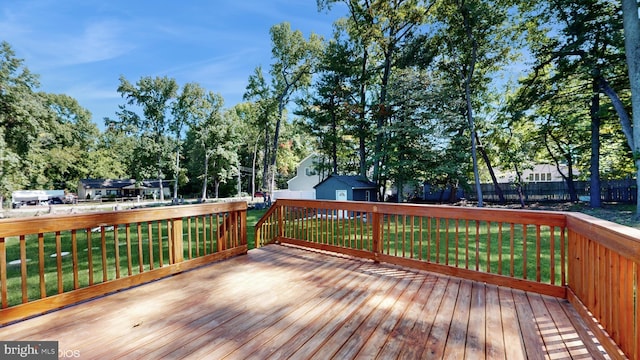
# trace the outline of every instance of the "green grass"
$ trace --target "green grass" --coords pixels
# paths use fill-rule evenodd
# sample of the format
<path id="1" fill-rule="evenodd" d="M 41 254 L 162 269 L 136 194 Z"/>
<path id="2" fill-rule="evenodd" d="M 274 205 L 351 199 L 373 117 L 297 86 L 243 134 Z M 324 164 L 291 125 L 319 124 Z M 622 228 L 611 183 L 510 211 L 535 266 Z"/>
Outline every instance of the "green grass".
<path id="1" fill-rule="evenodd" d="M 382 232 L 383 252 L 387 254 L 493 273 L 500 273 L 510 276 L 513 268 L 513 277 L 525 278 L 524 260 L 526 256 L 526 278 L 535 280 L 538 269 L 536 227 L 526 226 L 526 253 L 523 245 L 524 229 L 523 225 L 516 225 L 513 231 L 514 247 L 511 246 L 511 229 L 509 224 L 478 222 L 470 221 L 457 223 L 453 220 L 422 218 L 422 228 L 419 218 L 414 218 L 412 225 L 410 218 L 384 217 Z M 166 220 L 159 225 L 153 222 L 150 237 L 146 223 L 141 224 L 141 236 L 138 240 L 136 223 L 130 226 L 130 247 L 127 247 L 125 225 L 118 226 L 117 247 L 114 230 L 105 231 L 104 241 L 100 232 L 87 234 L 83 229 L 76 232 L 78 273 L 77 286 L 82 287 L 140 273 L 139 243 L 142 247 L 142 271 L 160 267 L 160 254 L 164 265 L 169 264 L 169 247 Z M 373 234 L 370 224 L 359 219 L 340 220 L 314 219 L 304 221 L 289 221 L 284 234 L 299 239 L 357 249 L 371 250 Z M 27 235 L 23 243 L 26 257 L 32 260 L 27 263 L 27 296 L 29 301 L 40 298 L 40 276 L 39 243 L 37 235 Z M 46 296 L 50 296 L 59 292 L 57 269 L 59 260 L 51 255 L 57 253 L 55 233 L 44 234 L 42 249 Z M 203 244 L 202 220 L 199 220 L 198 251 L 195 242 L 195 220 L 191 222 L 192 247 L 190 254 L 186 241 L 184 245 L 184 258 L 201 256 L 217 248 L 214 217 L 212 230 L 207 220 L 207 244 Z M 70 254 L 61 258 L 62 290 L 66 292 L 74 288 L 71 231 L 60 233 L 60 251 Z M 540 232 L 540 282 L 550 282 L 551 272 L 550 228 L 541 227 Z M 21 265 L 7 265 L 9 305 L 22 303 L 22 290 Z M 255 248 L 254 226 L 267 210 L 248 210 L 247 215 L 247 240 L 249 249 Z M 21 258 L 21 240 L 16 237 L 6 239 L 7 262 Z M 554 272 L 555 283 L 560 284 L 560 236 L 556 228 L 554 252 L 555 259 Z M 162 232 L 162 244 L 158 243 L 158 232 Z M 182 232 L 187 235 L 187 221 Z M 90 254 L 92 263 L 90 273 L 89 268 Z M 103 260 L 102 247 L 106 249 Z M 117 256 L 119 269 L 115 268 Z"/>
<path id="2" fill-rule="evenodd" d="M 77 284 L 79 288 L 129 276 L 129 262 L 131 262 L 131 276 L 140 273 L 140 254 L 142 258 L 142 272 L 150 271 L 151 267 L 156 268 L 169 263 L 169 250 L 167 222 L 162 220 L 159 227 L 157 222 L 152 223 L 150 237 L 146 223 L 141 224 L 141 236 L 138 240 L 136 223 L 130 225 L 130 247 L 127 247 L 125 225 L 118 226 L 117 247 L 115 231 L 105 231 L 104 244 L 100 232 L 91 232 L 89 237 L 85 230 L 77 230 L 75 236 L 76 240 L 78 272 Z M 37 235 L 26 235 L 23 243 L 26 258 L 30 260 L 26 264 L 27 297 L 29 301 L 41 298 L 40 277 L 39 241 Z M 59 293 L 58 263 L 55 233 L 45 233 L 43 239 L 42 245 L 45 291 L 47 297 Z M 216 220 L 214 216 L 213 229 L 207 219 L 206 237 L 207 241 L 205 246 L 201 218 L 199 222 L 198 239 L 198 251 L 195 242 L 196 233 L 195 220 L 191 220 L 192 247 L 190 254 L 187 242 L 184 243 L 184 258 L 201 256 L 217 248 L 216 229 Z M 62 274 L 62 290 L 66 292 L 74 289 L 72 231 L 60 232 L 60 253 L 70 253 L 61 257 L 60 266 Z M 7 265 L 8 305 L 15 305 L 22 302 L 22 277 L 20 264 Z M 249 210 L 247 214 L 247 240 L 249 249 L 254 248 L 254 225 L 267 210 Z M 6 238 L 6 255 L 8 263 L 21 258 L 21 242 L 19 237 Z M 183 221 L 183 235 L 188 233 L 187 221 Z M 158 242 L 158 231 L 162 232 L 162 242 Z M 103 245 L 106 250 L 104 260 L 102 254 Z M 89 257 L 92 261 L 91 272 L 89 270 Z M 142 253 L 139 252 L 139 244 L 142 244 Z M 116 267 L 116 256 L 118 260 L 119 268 Z M 151 249 L 149 249 L 149 239 L 151 239 Z"/>
<path id="3" fill-rule="evenodd" d="M 460 221 L 417 217 L 413 219 L 393 216 L 384 218 L 382 229 L 382 251 L 386 254 L 436 263 L 539 281 L 551 284 L 552 270 L 555 284 L 561 284 L 561 236 L 558 228 L 554 228 L 553 251 L 551 245 L 551 228 L 543 226 L 538 230 L 535 226 L 514 225 L 512 246 L 511 224 L 495 222 Z M 341 220 L 313 219 L 290 221 L 284 233 L 288 236 L 313 242 L 364 250 L 372 250 L 373 232 L 370 224 L 357 219 Z M 524 241 L 526 231 L 526 244 Z"/>

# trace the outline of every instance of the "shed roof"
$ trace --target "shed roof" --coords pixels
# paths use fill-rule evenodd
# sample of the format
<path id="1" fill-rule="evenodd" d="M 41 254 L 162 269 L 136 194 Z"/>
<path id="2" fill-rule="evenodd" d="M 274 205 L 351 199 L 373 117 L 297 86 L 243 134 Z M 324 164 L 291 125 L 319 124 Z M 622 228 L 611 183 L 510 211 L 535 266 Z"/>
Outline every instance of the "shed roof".
<path id="1" fill-rule="evenodd" d="M 340 175 L 332 174 L 314 187 L 317 188 L 323 184 L 331 179 L 337 181 L 346 185 L 352 189 L 377 189 L 377 184 L 371 181 L 366 178 L 361 176 L 347 175 Z"/>

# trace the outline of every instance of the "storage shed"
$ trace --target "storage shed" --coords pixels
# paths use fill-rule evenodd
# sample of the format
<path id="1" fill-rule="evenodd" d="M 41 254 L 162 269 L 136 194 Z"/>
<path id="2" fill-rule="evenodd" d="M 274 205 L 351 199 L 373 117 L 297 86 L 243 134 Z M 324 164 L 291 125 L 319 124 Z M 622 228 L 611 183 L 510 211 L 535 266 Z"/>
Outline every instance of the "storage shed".
<path id="1" fill-rule="evenodd" d="M 316 191 L 316 199 L 348 201 L 377 201 L 377 185 L 364 177 L 360 176 L 340 175 L 332 174 L 314 187 Z"/>

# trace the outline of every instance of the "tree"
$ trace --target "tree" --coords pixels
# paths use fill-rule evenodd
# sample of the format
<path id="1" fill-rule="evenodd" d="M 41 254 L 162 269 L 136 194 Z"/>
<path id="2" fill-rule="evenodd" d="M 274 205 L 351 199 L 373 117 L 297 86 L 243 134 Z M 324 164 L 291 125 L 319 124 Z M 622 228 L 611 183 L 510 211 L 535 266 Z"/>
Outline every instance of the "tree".
<path id="1" fill-rule="evenodd" d="M 638 4 L 637 0 L 622 0 L 623 19 L 625 40 L 625 51 L 631 88 L 632 119 L 633 127 L 632 137 L 629 141 L 636 167 L 637 194 L 636 199 L 640 199 L 640 21 L 638 13 Z M 640 219 L 640 200 L 637 202 L 636 217 Z M 625 123 L 621 115 L 621 121 L 623 121 L 623 127 L 629 134 L 629 124 Z"/>
<path id="2" fill-rule="evenodd" d="M 377 86 L 371 111 L 375 140 L 373 155 L 373 180 L 380 185 L 380 189 L 384 189 L 381 169 L 385 161 L 383 147 L 386 139 L 384 129 L 388 124 L 390 114 L 387 96 L 388 92 L 388 85 L 400 51 L 406 41 L 410 40 L 419 26 L 423 24 L 432 2 L 428 2 L 416 0 L 397 0 L 393 1 L 377 0 L 372 1 L 344 0 L 349 10 L 349 16 L 342 26 L 353 40 L 355 44 L 354 49 L 362 51 L 362 55 L 358 57 L 361 68 L 359 84 L 360 106 L 359 118 L 360 158 L 360 175 L 366 175 L 364 141 L 367 135 L 366 107 L 368 102 L 367 96 L 372 90 L 368 88 L 374 75 L 376 76 Z M 318 1 L 319 7 L 329 7 L 337 1 Z"/>
<path id="3" fill-rule="evenodd" d="M 177 97 L 177 99 L 173 104 L 171 111 L 174 121 L 170 127 L 174 134 L 175 148 L 174 188 L 173 197 L 176 200 L 178 196 L 179 179 L 186 176 L 180 167 L 181 152 L 183 144 L 182 138 L 185 126 L 190 128 L 197 120 L 197 115 L 199 108 L 203 106 L 204 90 L 201 86 L 195 83 L 188 83 L 183 86 L 182 91 Z M 184 182 L 188 181 L 186 178 Z"/>
<path id="4" fill-rule="evenodd" d="M 513 32 L 513 26 L 509 21 L 512 2 L 508 0 L 445 0 L 437 3 L 434 15 L 440 30 L 436 38 L 436 42 L 442 50 L 439 60 L 441 71 L 445 72 L 458 87 L 465 101 L 464 116 L 467 120 L 476 190 L 479 208 L 483 206 L 482 194 L 477 157 L 477 139 L 476 118 L 474 112 L 486 91 L 491 80 L 489 75 L 495 72 L 514 58 L 513 47 L 517 39 L 517 32 Z"/>
<path id="5" fill-rule="evenodd" d="M 355 80 L 350 53 L 347 44 L 334 39 L 327 44 L 323 57 L 318 69 L 318 77 L 313 90 L 305 98 L 301 98 L 297 103 L 299 109 L 295 114 L 302 115 L 306 120 L 306 131 L 316 138 L 318 143 L 316 150 L 330 160 L 329 168 L 320 170 L 328 170 L 332 173 L 339 174 L 339 168 L 344 172 L 350 170 L 347 168 L 348 160 L 343 159 L 353 146 L 349 140 L 349 135 L 357 133 L 350 124 L 354 114 L 353 109 L 358 106 L 354 102 L 354 91 L 353 84 Z"/>
<path id="6" fill-rule="evenodd" d="M 601 207 L 600 182 L 600 149 L 601 145 L 600 130 L 602 125 L 603 103 L 600 94 L 605 93 L 614 104 L 620 102 L 620 96 L 628 85 L 621 82 L 624 64 L 622 28 L 622 19 L 616 3 L 604 0 L 588 0 L 570 1 L 558 0 L 549 3 L 545 10 L 535 16 L 541 18 L 542 28 L 548 27 L 545 22 L 552 21 L 558 25 L 552 29 L 546 29 L 548 38 L 538 37 L 536 43 L 531 44 L 532 51 L 538 61 L 528 82 L 537 81 L 538 75 L 550 71 L 544 67 L 553 66 L 550 76 L 540 78 L 555 83 L 563 83 L 568 77 L 581 82 L 582 86 L 573 89 L 590 96 L 589 114 L 591 121 L 591 134 L 590 187 L 591 191 L 590 202 L 591 207 Z M 574 102 L 574 106 L 580 106 L 581 102 Z"/>
<path id="7" fill-rule="evenodd" d="M 389 108 L 391 113 L 389 124 L 384 128 L 387 138 L 384 148 L 386 160 L 383 171 L 395 184 L 398 192 L 397 201 L 402 203 L 405 186 L 411 183 L 426 178 L 428 171 L 438 163 L 437 145 L 438 109 L 439 105 L 437 93 L 439 89 L 425 71 L 418 71 L 411 68 L 397 70 L 389 84 Z"/>
<path id="8" fill-rule="evenodd" d="M 249 83 L 243 98 L 247 100 L 253 101 L 255 109 L 255 116 L 250 117 L 252 124 L 262 131 L 262 135 L 257 137 L 256 139 L 263 137 L 263 159 L 261 189 L 263 190 L 268 189 L 270 177 L 268 173 L 270 166 L 271 153 L 273 150 L 270 140 L 273 132 L 274 124 L 273 118 L 277 115 L 277 102 L 271 96 L 270 90 L 263 73 L 261 67 L 257 67 L 249 78 Z M 257 154 L 257 144 L 256 142 L 254 154 L 254 164 L 253 168 L 255 169 L 255 161 Z"/>
<path id="9" fill-rule="evenodd" d="M 244 102 L 237 105 L 233 108 L 239 120 L 239 133 L 244 134 L 241 140 L 241 145 L 239 150 L 240 164 L 246 167 L 250 164 L 251 174 L 251 187 L 249 191 L 253 201 L 253 197 L 256 192 L 256 178 L 259 161 L 260 152 L 259 145 L 262 141 L 262 133 L 263 127 L 258 125 L 260 117 L 260 109 L 257 104 L 249 102 Z M 264 152 L 262 156 L 264 159 Z"/>
<path id="10" fill-rule="evenodd" d="M 39 86 L 38 77 L 30 71 L 24 64 L 24 60 L 17 58 L 10 45 L 3 41 L 0 45 L 0 207 L 3 198 L 9 196 L 12 191 L 20 189 L 29 188 L 30 184 L 27 175 L 24 171 L 27 167 L 26 159 L 31 148 L 32 141 L 36 138 L 42 127 L 41 121 L 42 115 L 46 114 L 46 110 L 35 91 Z"/>
<path id="11" fill-rule="evenodd" d="M 163 181 L 164 177 L 163 169 L 169 161 L 167 157 L 171 150 L 171 141 L 167 135 L 171 132 L 174 121 L 169 117 L 173 102 L 176 97 L 178 86 L 175 80 L 165 77 L 159 78 L 143 77 L 134 85 L 121 75 L 118 91 L 126 100 L 126 105 L 119 105 L 119 122 L 121 126 L 131 125 L 133 129 L 143 141 L 142 147 L 156 162 L 155 167 L 160 189 L 160 201 L 164 201 Z M 142 116 L 130 108 L 131 106 L 140 107 L 142 111 Z"/>
<path id="12" fill-rule="evenodd" d="M 208 91 L 205 95 L 187 135 L 188 161 L 188 167 L 191 173 L 191 177 L 201 179 L 202 183 L 201 198 L 206 200 L 209 187 L 209 180 L 212 179 L 214 195 L 218 199 L 220 186 L 238 174 L 238 151 L 240 140 L 240 133 L 238 132 L 240 121 L 234 109 L 223 111 L 223 100 L 221 95 Z"/>
<path id="13" fill-rule="evenodd" d="M 272 193 L 274 188 L 277 154 L 281 124 L 285 114 L 285 109 L 294 93 L 310 84 L 312 72 L 318 55 L 322 48 L 322 39 L 316 35 L 312 33 L 307 42 L 300 31 L 292 31 L 289 23 L 284 22 L 273 26 L 270 30 L 271 38 L 273 46 L 272 51 L 272 56 L 275 61 L 270 70 L 271 79 L 270 94 L 277 104 L 277 112 L 267 173 L 270 183 L 269 189 Z"/>

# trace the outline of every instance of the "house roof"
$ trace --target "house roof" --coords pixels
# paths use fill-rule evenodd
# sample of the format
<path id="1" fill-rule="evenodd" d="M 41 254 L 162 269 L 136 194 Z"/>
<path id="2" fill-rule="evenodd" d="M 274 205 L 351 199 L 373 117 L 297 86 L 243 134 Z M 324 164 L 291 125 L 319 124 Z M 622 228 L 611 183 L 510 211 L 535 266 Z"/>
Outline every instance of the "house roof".
<path id="1" fill-rule="evenodd" d="M 317 188 L 330 179 L 333 179 L 346 185 L 352 189 L 377 189 L 377 184 L 361 176 L 344 175 L 340 175 L 332 174 L 324 180 L 318 184 L 313 188 Z"/>
<path id="2" fill-rule="evenodd" d="M 139 183 L 134 179 L 83 179 L 79 181 L 81 185 L 84 189 L 102 189 L 107 188 L 116 189 L 114 188 L 120 189 L 124 188 L 131 189 L 136 188 L 140 189 L 149 188 L 159 188 L 159 180 L 143 180 Z M 171 181 L 164 180 L 162 185 L 169 185 Z"/>

